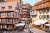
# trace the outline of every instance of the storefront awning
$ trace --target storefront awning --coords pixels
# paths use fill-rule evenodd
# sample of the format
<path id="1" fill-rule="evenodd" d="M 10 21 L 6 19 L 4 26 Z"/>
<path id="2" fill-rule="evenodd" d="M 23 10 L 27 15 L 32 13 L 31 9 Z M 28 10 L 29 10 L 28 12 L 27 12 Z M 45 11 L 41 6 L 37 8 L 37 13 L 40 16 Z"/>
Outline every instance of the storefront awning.
<path id="1" fill-rule="evenodd" d="M 35 25 L 39 25 L 43 24 L 47 22 L 47 20 L 38 20 L 33 23 Z"/>
<path id="2" fill-rule="evenodd" d="M 15 24 L 15 26 L 24 26 L 26 24 L 24 23 L 18 23 L 20 24 Z"/>
<path id="3" fill-rule="evenodd" d="M 45 26 L 50 26 L 50 24 L 45 24 Z"/>

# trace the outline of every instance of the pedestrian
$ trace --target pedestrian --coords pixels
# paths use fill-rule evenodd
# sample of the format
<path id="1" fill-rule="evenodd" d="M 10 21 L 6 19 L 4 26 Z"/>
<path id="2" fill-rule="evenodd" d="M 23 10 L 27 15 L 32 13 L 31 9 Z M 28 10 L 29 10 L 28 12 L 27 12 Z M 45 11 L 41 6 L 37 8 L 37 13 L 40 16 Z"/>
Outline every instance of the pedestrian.
<path id="1" fill-rule="evenodd" d="M 35 33 L 35 31 L 33 32 Z"/>
<path id="2" fill-rule="evenodd" d="M 26 33 L 26 28 L 24 30 Z"/>
<path id="3" fill-rule="evenodd" d="M 28 28 L 26 32 L 26 33 L 30 33 L 28 31 Z"/>
<path id="4" fill-rule="evenodd" d="M 30 33 L 31 33 L 31 29 L 30 28 Z"/>

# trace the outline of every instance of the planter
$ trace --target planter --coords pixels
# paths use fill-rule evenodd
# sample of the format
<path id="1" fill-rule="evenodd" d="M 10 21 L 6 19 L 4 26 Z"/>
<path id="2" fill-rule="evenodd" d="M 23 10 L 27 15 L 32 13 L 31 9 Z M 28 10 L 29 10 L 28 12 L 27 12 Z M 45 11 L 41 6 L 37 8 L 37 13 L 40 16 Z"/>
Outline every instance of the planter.
<path id="1" fill-rule="evenodd" d="M 43 13 L 44 15 L 44 12 Z"/>
<path id="2" fill-rule="evenodd" d="M 48 14 L 48 12 L 45 13 Z"/>
<path id="3" fill-rule="evenodd" d="M 44 18 L 43 19 L 44 21 Z"/>
<path id="4" fill-rule="evenodd" d="M 48 20 L 48 18 L 45 19 Z"/>

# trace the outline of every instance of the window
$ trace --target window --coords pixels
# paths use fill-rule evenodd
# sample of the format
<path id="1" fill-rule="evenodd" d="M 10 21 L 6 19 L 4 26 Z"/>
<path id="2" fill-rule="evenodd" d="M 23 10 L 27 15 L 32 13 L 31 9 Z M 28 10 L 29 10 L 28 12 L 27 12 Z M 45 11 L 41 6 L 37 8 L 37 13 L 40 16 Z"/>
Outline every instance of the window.
<path id="1" fill-rule="evenodd" d="M 12 19 L 7 19 L 7 22 L 12 22 Z"/>
<path id="2" fill-rule="evenodd" d="M 47 4 L 49 3 L 45 3 L 45 6 L 49 5 Z"/>
<path id="3" fill-rule="evenodd" d="M 6 8 L 2 6 L 3 7 L 1 7 L 3 11 L 4 9 Z"/>
<path id="4" fill-rule="evenodd" d="M 18 19 L 16 19 L 16 22 L 18 22 Z"/>
<path id="5" fill-rule="evenodd" d="M 21 9 L 20 12 L 21 13 L 22 13 Z"/>
<path id="6" fill-rule="evenodd" d="M 46 12 L 46 8 L 45 10 L 42 11 Z"/>
<path id="7" fill-rule="evenodd" d="M 40 4 L 39 7 L 40 9 Z"/>
<path id="8" fill-rule="evenodd" d="M 18 14 L 14 12 L 14 17 L 18 16 L 16 15 Z"/>
<path id="9" fill-rule="evenodd" d="M 46 18 L 46 15 L 44 15 L 44 18 Z"/>
<path id="10" fill-rule="evenodd" d="M 11 12 L 7 12 L 7 16 L 11 16 Z"/>
<path id="11" fill-rule="evenodd" d="M 19 13 L 15 14 L 18 16 L 19 16 Z"/>
<path id="12" fill-rule="evenodd" d="M 42 8 L 44 5 L 45 4 L 42 4 Z"/>
<path id="13" fill-rule="evenodd" d="M 11 7 L 13 6 L 8 6 L 9 9 L 13 8 Z"/>
<path id="14" fill-rule="evenodd" d="M 49 15 L 47 15 L 47 18 L 49 18 Z"/>
<path id="15" fill-rule="evenodd" d="M 47 12 L 49 12 L 49 9 L 47 9 Z"/>
<path id="16" fill-rule="evenodd" d="M 1 13 L 1 16 L 4 16 L 4 13 Z"/>
<path id="17" fill-rule="evenodd" d="M 1 22 L 5 22 L 5 19 L 1 19 Z"/>
<path id="18" fill-rule="evenodd" d="M 24 5 L 24 9 L 26 6 L 27 5 Z"/>

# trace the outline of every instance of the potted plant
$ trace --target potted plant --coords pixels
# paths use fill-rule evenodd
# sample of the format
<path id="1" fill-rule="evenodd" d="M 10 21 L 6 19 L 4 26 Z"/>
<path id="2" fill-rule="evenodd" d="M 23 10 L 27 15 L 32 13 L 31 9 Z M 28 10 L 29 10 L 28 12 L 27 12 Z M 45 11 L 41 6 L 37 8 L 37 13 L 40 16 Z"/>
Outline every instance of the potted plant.
<path id="1" fill-rule="evenodd" d="M 44 21 L 44 18 L 43 19 Z"/>
<path id="2" fill-rule="evenodd" d="M 45 19 L 48 20 L 48 18 Z"/>
<path id="3" fill-rule="evenodd" d="M 45 13 L 48 14 L 48 12 Z"/>
<path id="4" fill-rule="evenodd" d="M 44 15 L 44 12 L 43 13 Z"/>
<path id="5" fill-rule="evenodd" d="M 41 13 L 40 12 L 40 14 L 41 14 Z"/>
<path id="6" fill-rule="evenodd" d="M 41 18 L 40 19 L 41 21 Z"/>

